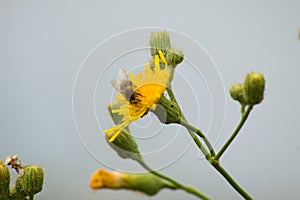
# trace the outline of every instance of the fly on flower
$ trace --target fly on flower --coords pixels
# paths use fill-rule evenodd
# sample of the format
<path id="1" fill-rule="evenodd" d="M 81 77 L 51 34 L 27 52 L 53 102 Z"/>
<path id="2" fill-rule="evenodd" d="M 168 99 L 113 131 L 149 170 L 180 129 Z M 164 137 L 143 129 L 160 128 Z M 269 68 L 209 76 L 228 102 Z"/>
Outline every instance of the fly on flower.
<path id="1" fill-rule="evenodd" d="M 116 95 L 117 101 L 120 106 L 116 109 L 112 110 L 113 113 L 117 113 L 123 116 L 121 123 L 116 125 L 113 127 L 104 131 L 109 142 L 113 142 L 122 131 L 125 128 L 132 122 L 142 117 L 147 114 L 149 110 L 155 110 L 156 104 L 160 99 L 163 93 L 166 88 L 169 81 L 170 73 L 167 64 L 166 59 L 161 50 L 158 50 L 158 55 L 154 55 L 154 67 L 151 67 L 151 63 L 146 63 L 143 71 L 135 75 L 132 73 L 126 74 L 125 70 L 120 70 L 119 75 L 119 81 L 112 81 L 112 85 L 121 93 Z M 161 62 L 164 66 L 161 68 L 160 64 Z"/>
<path id="2" fill-rule="evenodd" d="M 133 86 L 132 82 L 129 78 L 124 69 L 120 69 L 119 71 L 119 75 L 118 80 L 112 80 L 111 83 L 115 89 L 119 91 L 126 99 L 128 101 L 131 103 L 137 103 L 137 98 L 136 98 L 139 94 L 138 92 L 137 94 L 134 90 L 136 86 Z"/>
<path id="3" fill-rule="evenodd" d="M 111 83 L 114 88 L 124 95 L 127 100 L 130 100 L 131 96 L 133 93 L 132 81 L 129 80 L 128 75 L 127 75 L 125 70 L 124 69 L 120 69 L 118 75 L 118 80 L 112 80 Z"/>

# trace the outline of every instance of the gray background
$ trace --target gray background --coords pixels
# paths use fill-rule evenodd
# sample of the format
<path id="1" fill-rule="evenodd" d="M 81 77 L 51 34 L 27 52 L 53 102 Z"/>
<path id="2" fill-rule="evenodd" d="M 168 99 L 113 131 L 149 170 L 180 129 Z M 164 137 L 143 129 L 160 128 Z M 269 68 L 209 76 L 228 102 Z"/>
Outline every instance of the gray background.
<path id="1" fill-rule="evenodd" d="M 217 65 L 226 89 L 234 82 L 242 81 L 245 74 L 251 71 L 259 71 L 265 75 L 267 82 L 264 102 L 255 108 L 240 135 L 228 150 L 222 159 L 224 166 L 255 199 L 294 199 L 298 196 L 300 152 L 299 132 L 297 128 L 300 112 L 298 104 L 300 99 L 298 85 L 296 81 L 299 75 L 299 63 L 300 43 L 297 38 L 300 18 L 298 1 L 251 1 L 246 2 L 236 1 L 228 1 L 220 3 L 203 1 L 183 2 L 141 1 L 110 1 L 110 3 L 93 1 L 1 1 L 0 12 L 0 70 L 0 90 L 1 94 L 0 105 L 1 134 L 0 147 L 1 159 L 8 155 L 19 153 L 24 163 L 43 165 L 46 173 L 44 189 L 35 199 L 149 199 L 151 198 L 136 192 L 103 190 L 94 192 L 88 187 L 89 175 L 98 168 L 103 166 L 88 153 L 78 138 L 72 116 L 72 89 L 76 74 L 82 61 L 97 44 L 114 34 L 136 27 L 154 26 L 171 28 L 187 34 L 203 45 Z M 204 160 L 200 160 L 196 147 L 192 145 L 182 157 L 161 171 L 185 183 L 191 184 L 215 199 L 240 199 L 240 197 Z M 225 125 L 216 149 L 224 142 L 239 120 L 239 106 L 226 95 L 226 115 Z M 175 192 L 164 190 L 150 199 L 196 199 L 192 196 L 180 191 Z M 107 157 L 117 157 L 113 151 Z M 125 165 L 132 165 L 131 161 L 123 161 Z M 164 158 L 157 158 L 156 163 L 160 163 Z"/>

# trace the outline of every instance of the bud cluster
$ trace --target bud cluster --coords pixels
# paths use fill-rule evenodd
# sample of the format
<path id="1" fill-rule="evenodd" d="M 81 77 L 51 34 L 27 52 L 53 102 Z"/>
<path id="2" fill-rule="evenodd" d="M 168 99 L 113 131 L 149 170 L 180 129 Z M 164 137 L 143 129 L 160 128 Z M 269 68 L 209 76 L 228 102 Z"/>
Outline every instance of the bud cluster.
<path id="1" fill-rule="evenodd" d="M 0 200 L 18 200 L 33 199 L 34 195 L 41 191 L 43 186 L 44 177 L 44 173 L 42 167 L 38 166 L 22 166 L 19 161 L 17 156 L 8 156 L 7 161 L 5 164 L 0 160 Z M 7 166 L 11 166 L 11 168 L 16 170 L 19 176 L 16 181 L 14 188 L 10 188 L 10 172 Z M 16 161 L 21 165 L 16 169 L 16 162 L 11 162 Z"/>
<path id="2" fill-rule="evenodd" d="M 155 32 L 151 33 L 150 42 L 151 51 L 151 55 L 153 56 L 157 55 L 159 50 L 161 50 L 166 57 L 168 65 L 174 68 L 183 61 L 184 57 L 184 54 L 182 50 L 179 50 L 171 48 L 171 43 L 169 34 L 165 31 L 161 31 L 163 32 Z"/>
<path id="3" fill-rule="evenodd" d="M 234 85 L 230 88 L 230 94 L 233 99 L 239 102 L 243 106 L 249 105 L 254 106 L 252 105 L 258 104 L 262 101 L 264 97 L 265 81 L 265 80 L 262 74 L 254 72 L 250 72 L 252 73 L 247 74 L 245 78 L 244 83 L 238 83 Z"/>

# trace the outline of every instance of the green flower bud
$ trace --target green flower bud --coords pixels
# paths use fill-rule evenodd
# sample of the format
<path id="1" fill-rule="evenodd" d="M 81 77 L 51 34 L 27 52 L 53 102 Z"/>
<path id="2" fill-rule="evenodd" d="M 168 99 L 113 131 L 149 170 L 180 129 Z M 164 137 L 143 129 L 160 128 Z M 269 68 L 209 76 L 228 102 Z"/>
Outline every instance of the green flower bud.
<path id="1" fill-rule="evenodd" d="M 128 127 L 122 130 L 122 131 L 117 138 L 113 141 L 111 142 L 106 142 L 116 151 L 121 158 L 125 159 L 130 158 L 134 160 L 141 160 L 141 156 L 139 150 L 138 151 L 138 146 L 136 142 L 130 132 L 129 128 Z M 115 124 L 120 124 L 121 122 L 123 117 L 117 113 L 112 113 L 112 109 L 113 110 L 119 107 L 119 105 L 115 104 L 111 104 L 113 105 L 108 106 L 108 110 Z M 110 139 L 108 138 L 107 137 L 107 141 Z"/>
<path id="2" fill-rule="evenodd" d="M 232 98 L 233 99 L 239 102 L 240 102 L 241 105 L 245 105 L 244 94 L 244 84 L 240 83 L 238 83 L 236 84 L 231 86 L 230 90 L 230 94 Z"/>
<path id="3" fill-rule="evenodd" d="M 151 55 L 153 56 L 158 54 L 158 50 L 161 50 L 165 56 L 167 52 L 171 47 L 171 44 L 169 34 L 165 31 L 161 31 L 163 32 L 155 32 L 151 33 L 150 39 Z"/>
<path id="4" fill-rule="evenodd" d="M 11 188 L 10 191 L 10 198 L 8 199 L 13 200 L 28 200 L 27 196 L 26 198 L 27 195 L 22 190 L 17 192 L 16 188 Z"/>
<path id="5" fill-rule="evenodd" d="M 184 58 L 184 54 L 182 50 L 171 49 L 167 52 L 166 59 L 167 57 L 167 62 L 170 66 L 175 67 L 182 62 Z"/>
<path id="6" fill-rule="evenodd" d="M 265 80 L 262 74 L 254 72 L 252 72 L 247 75 L 244 82 L 244 97 L 246 104 L 251 105 L 259 104 L 263 99 L 264 97 Z"/>
<path id="7" fill-rule="evenodd" d="M 128 172 L 127 176 L 124 176 L 125 188 L 133 190 L 142 192 L 148 195 L 154 195 L 164 188 L 167 187 L 168 184 L 158 177 L 150 173 L 140 174 L 129 174 Z"/>
<path id="8" fill-rule="evenodd" d="M 181 111 L 178 105 L 174 102 L 169 100 L 164 96 L 162 96 L 160 100 L 157 104 L 155 109 L 151 111 L 158 117 L 158 118 L 161 122 L 165 124 L 176 123 L 180 123 L 181 119 Z"/>
<path id="9" fill-rule="evenodd" d="M 8 168 L 4 165 L 2 161 L 0 159 L 0 199 L 2 200 L 2 199 L 4 200 L 9 198 L 10 192 L 9 188 L 10 182 L 10 174 Z"/>
<path id="10" fill-rule="evenodd" d="M 90 180 L 90 187 L 93 189 L 101 189 L 105 188 L 114 189 L 125 189 L 137 191 L 144 193 L 148 195 L 154 195 L 162 189 L 167 188 L 175 189 L 174 187 L 156 176 L 150 173 L 140 174 L 125 173 L 119 172 L 115 172 L 109 171 L 101 168 L 93 173 Z"/>
<path id="11" fill-rule="evenodd" d="M 41 191 L 43 186 L 44 174 L 43 169 L 39 166 L 27 166 L 29 167 L 25 167 L 24 170 L 23 174 L 20 176 L 19 177 L 16 182 L 16 189 L 17 193 L 23 193 L 23 192 L 30 197 L 32 197 L 37 193 Z"/>
<path id="12" fill-rule="evenodd" d="M 15 185 L 15 189 L 11 191 L 11 198 L 14 199 L 25 199 L 27 195 L 24 191 L 23 188 L 22 178 L 19 177 L 16 181 Z"/>

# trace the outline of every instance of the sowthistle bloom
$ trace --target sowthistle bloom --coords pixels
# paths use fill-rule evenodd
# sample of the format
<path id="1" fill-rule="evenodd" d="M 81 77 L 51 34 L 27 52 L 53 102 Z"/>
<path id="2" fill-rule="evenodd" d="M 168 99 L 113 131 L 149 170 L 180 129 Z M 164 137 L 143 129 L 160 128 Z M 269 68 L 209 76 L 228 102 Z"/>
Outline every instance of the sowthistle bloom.
<path id="1" fill-rule="evenodd" d="M 106 135 L 110 142 L 114 141 L 121 132 L 125 128 L 132 122 L 142 117 L 147 114 L 149 110 L 155 110 L 156 106 L 168 84 L 170 75 L 166 59 L 161 50 L 158 50 L 158 54 L 154 55 L 154 66 L 152 67 L 150 63 L 146 63 L 143 71 L 136 75 L 129 73 L 128 75 L 130 79 L 128 85 L 130 85 L 132 91 L 129 95 L 127 91 L 122 91 L 121 87 L 121 93 L 116 95 L 117 100 L 120 106 L 118 109 L 112 110 L 112 113 L 117 113 L 123 116 L 121 123 L 116 125 L 111 128 L 104 131 Z M 160 66 L 162 62 L 164 66 Z"/>

